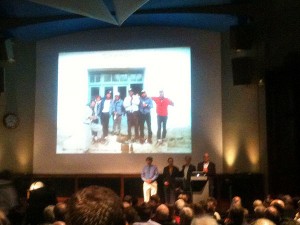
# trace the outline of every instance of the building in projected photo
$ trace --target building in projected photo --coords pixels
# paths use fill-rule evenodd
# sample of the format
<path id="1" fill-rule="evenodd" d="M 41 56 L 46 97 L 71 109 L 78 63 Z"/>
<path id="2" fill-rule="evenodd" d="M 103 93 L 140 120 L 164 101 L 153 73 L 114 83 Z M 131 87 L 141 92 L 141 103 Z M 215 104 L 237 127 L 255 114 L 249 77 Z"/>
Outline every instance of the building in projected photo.
<path id="1" fill-rule="evenodd" d="M 136 93 L 140 93 L 144 86 L 144 72 L 145 68 L 121 68 L 117 69 L 111 68 L 113 69 L 89 69 L 88 72 L 89 79 L 88 88 L 90 99 L 98 95 L 104 96 L 107 91 L 112 91 L 112 96 L 119 91 L 120 97 L 123 101 L 127 94 L 127 89 L 132 88 Z"/>

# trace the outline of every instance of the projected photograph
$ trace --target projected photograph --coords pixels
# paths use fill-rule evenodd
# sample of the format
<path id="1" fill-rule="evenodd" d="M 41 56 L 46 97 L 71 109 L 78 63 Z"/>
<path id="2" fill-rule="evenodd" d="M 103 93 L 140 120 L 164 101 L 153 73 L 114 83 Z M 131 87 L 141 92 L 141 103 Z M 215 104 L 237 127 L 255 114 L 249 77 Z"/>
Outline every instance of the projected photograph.
<path id="1" fill-rule="evenodd" d="M 175 48 L 163 48 L 103 51 L 77 52 L 61 52 L 58 56 L 58 82 L 57 105 L 57 154 L 110 154 L 169 153 L 191 153 L 191 53 L 189 47 L 179 47 Z"/>

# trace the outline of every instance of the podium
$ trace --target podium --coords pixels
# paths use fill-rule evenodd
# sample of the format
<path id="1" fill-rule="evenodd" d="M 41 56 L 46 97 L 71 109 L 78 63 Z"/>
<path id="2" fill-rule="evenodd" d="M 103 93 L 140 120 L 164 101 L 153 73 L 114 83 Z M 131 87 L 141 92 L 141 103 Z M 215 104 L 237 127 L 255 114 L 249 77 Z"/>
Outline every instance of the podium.
<path id="1" fill-rule="evenodd" d="M 194 203 L 204 200 L 206 201 L 209 196 L 209 184 L 208 177 L 203 175 L 198 175 L 192 176 L 191 177 L 192 199 Z"/>

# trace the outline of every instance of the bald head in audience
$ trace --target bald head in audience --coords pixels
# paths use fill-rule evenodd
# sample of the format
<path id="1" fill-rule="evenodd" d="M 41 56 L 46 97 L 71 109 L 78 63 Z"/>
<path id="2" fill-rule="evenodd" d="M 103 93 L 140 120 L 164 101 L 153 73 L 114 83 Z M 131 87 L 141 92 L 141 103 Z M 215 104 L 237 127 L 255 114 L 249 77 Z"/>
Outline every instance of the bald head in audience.
<path id="1" fill-rule="evenodd" d="M 156 209 L 154 218 L 152 219 L 155 221 L 159 223 L 163 223 L 169 220 L 170 216 L 169 213 L 170 215 L 169 208 L 164 204 L 160 204 Z"/>
<path id="2" fill-rule="evenodd" d="M 66 225 L 65 222 L 61 221 L 56 221 L 52 224 L 55 225 Z"/>
<path id="3" fill-rule="evenodd" d="M 269 219 L 270 220 L 276 224 L 277 225 L 279 225 L 280 224 L 281 216 L 277 208 L 273 206 L 270 206 L 266 208 L 265 214 L 265 218 Z"/>
<path id="4" fill-rule="evenodd" d="M 213 218 L 209 216 L 202 216 L 204 217 L 195 218 L 192 220 L 191 225 L 218 225 L 217 221 Z"/>
<path id="5" fill-rule="evenodd" d="M 253 201 L 253 206 L 254 210 L 257 206 L 259 206 L 263 205 L 263 202 L 259 199 L 257 199 Z"/>
<path id="6" fill-rule="evenodd" d="M 189 207 L 188 206 L 184 206 L 180 212 L 180 225 L 190 225 L 192 220 L 194 216 L 193 210 Z"/>
<path id="7" fill-rule="evenodd" d="M 265 218 L 261 218 L 261 219 L 256 220 L 253 225 L 277 225 L 275 223 L 270 220 Z"/>

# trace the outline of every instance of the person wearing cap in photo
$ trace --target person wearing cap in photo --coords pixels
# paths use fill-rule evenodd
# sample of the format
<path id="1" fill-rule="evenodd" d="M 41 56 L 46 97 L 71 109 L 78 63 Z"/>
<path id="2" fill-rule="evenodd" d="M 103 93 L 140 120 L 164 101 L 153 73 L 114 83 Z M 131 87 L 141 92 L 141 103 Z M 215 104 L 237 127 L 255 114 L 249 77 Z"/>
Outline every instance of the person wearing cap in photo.
<path id="1" fill-rule="evenodd" d="M 132 133 L 131 132 L 132 127 L 134 127 L 135 135 L 134 141 L 135 139 L 135 141 L 139 139 L 139 129 L 138 131 L 139 125 L 139 107 L 140 99 L 138 95 L 134 95 L 133 89 L 129 88 L 128 93 L 129 94 L 124 100 L 123 105 L 125 109 L 127 117 L 128 133 L 128 140 L 131 140 Z"/>
<path id="2" fill-rule="evenodd" d="M 108 132 L 109 122 L 110 116 L 112 112 L 112 106 L 111 91 L 107 91 L 105 97 L 101 102 L 100 112 L 101 114 L 101 121 L 103 133 L 101 138 L 101 142 L 105 141 L 108 135 L 109 131 Z"/>
<path id="3" fill-rule="evenodd" d="M 174 106 L 174 103 L 168 98 L 164 97 L 164 92 L 165 91 L 161 90 L 159 92 L 159 97 L 152 97 L 153 101 L 156 103 L 157 121 L 158 128 L 157 133 L 157 142 L 160 144 L 166 138 L 166 134 L 167 132 L 166 127 L 168 116 L 168 107 L 169 105 Z"/>
<path id="4" fill-rule="evenodd" d="M 124 109 L 123 106 L 123 101 L 124 100 L 120 99 L 120 94 L 118 91 L 115 95 L 115 98 L 112 105 L 113 121 L 113 134 L 118 135 L 120 134 L 121 128 L 121 122 Z"/>
<path id="5" fill-rule="evenodd" d="M 148 132 L 148 137 L 147 139 L 148 143 L 152 143 L 152 138 L 151 119 L 151 113 L 150 111 L 153 106 L 153 104 L 152 99 L 148 97 L 146 91 L 142 89 L 141 94 L 139 107 L 139 111 L 140 115 L 139 114 L 140 122 L 140 142 L 142 145 L 145 141 L 144 136 L 144 125 L 146 121 Z"/>

